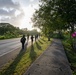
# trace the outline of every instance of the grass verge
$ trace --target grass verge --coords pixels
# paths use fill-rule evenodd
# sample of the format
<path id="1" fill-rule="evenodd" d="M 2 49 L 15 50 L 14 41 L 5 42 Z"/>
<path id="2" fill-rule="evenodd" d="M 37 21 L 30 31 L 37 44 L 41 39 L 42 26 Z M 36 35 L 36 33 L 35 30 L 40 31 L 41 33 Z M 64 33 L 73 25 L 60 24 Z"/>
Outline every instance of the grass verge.
<path id="1" fill-rule="evenodd" d="M 62 40 L 66 54 L 70 64 L 70 66 L 72 70 L 73 75 L 76 75 L 76 51 L 75 53 L 71 46 L 69 36 L 64 36 L 66 37 Z"/>
<path id="2" fill-rule="evenodd" d="M 38 57 L 45 51 L 43 50 L 47 50 L 46 49 L 49 45 L 51 42 L 52 41 L 47 41 L 47 38 L 42 38 L 40 39 L 34 43 L 34 44 L 27 48 L 26 49 L 26 50 L 20 52 L 14 60 L 7 64 L 5 65 L 7 66 L 2 67 L 4 68 L 0 70 L 0 75 L 22 75 L 28 68 L 36 59 Z"/>

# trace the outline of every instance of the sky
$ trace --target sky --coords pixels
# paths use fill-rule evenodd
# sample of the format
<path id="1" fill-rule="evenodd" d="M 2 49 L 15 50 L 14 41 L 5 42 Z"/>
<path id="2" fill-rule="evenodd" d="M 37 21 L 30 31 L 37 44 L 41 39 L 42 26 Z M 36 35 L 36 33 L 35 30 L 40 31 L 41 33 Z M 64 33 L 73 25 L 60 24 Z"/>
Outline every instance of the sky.
<path id="1" fill-rule="evenodd" d="M 23 28 L 27 28 L 28 30 L 32 30 L 33 28 L 32 29 L 33 22 L 32 24 L 31 18 L 33 14 L 33 13 L 36 11 L 34 10 L 39 8 L 39 4 L 38 6 L 39 2 L 39 0 L 0 0 L 0 23 L 9 23 L 15 26 L 21 28 L 19 29 Z"/>

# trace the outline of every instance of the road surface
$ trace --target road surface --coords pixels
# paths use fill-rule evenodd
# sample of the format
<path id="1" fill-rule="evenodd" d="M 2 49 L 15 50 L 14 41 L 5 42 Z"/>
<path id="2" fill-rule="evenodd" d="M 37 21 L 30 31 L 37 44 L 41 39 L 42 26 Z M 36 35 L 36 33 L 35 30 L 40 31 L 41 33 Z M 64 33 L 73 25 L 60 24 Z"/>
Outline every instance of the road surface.
<path id="1" fill-rule="evenodd" d="M 10 60 L 13 58 L 20 52 L 21 49 L 21 42 L 20 41 L 21 38 L 14 38 L 14 39 L 0 40 L 0 67 L 9 61 Z M 29 39 L 28 43 L 30 43 L 27 46 L 28 47 L 31 43 L 30 42 L 32 41 Z M 26 40 L 26 43 L 25 44 L 27 43 L 27 40 Z M 26 38 L 27 39 L 27 38 Z"/>
<path id="2" fill-rule="evenodd" d="M 17 49 L 17 48 L 21 47 L 20 38 L 16 38 L 14 39 L 10 39 L 4 40 L 0 40 L 0 56 L 2 56 L 12 51 L 13 50 Z"/>
<path id="3" fill-rule="evenodd" d="M 21 48 L 21 44 L 20 39 L 22 38 L 16 38 L 12 39 L 2 40 L 0 40 L 0 56 L 2 56 L 12 51 L 18 49 L 16 48 Z M 29 38 L 29 43 L 31 41 Z M 26 39 L 27 39 L 27 38 L 26 37 Z M 27 43 L 27 40 L 26 41 Z"/>

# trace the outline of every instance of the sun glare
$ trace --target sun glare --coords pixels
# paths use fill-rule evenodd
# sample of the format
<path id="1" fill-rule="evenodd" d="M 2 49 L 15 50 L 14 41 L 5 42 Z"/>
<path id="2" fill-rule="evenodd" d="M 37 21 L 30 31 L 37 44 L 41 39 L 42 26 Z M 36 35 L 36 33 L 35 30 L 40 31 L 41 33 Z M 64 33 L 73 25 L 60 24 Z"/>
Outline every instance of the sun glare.
<path id="1" fill-rule="evenodd" d="M 32 25 L 30 21 L 30 18 L 29 18 L 25 16 L 21 23 L 20 28 L 20 29 L 25 28 L 29 29 L 27 30 L 32 30 L 32 28 L 33 30 Z"/>
<path id="2" fill-rule="evenodd" d="M 25 15 L 21 23 L 20 28 L 21 29 L 22 28 L 26 28 L 30 30 L 34 29 L 32 27 L 31 18 L 34 12 L 35 11 L 33 7 L 32 8 L 30 4 L 28 7 L 23 7 L 23 12 L 24 10 Z"/>

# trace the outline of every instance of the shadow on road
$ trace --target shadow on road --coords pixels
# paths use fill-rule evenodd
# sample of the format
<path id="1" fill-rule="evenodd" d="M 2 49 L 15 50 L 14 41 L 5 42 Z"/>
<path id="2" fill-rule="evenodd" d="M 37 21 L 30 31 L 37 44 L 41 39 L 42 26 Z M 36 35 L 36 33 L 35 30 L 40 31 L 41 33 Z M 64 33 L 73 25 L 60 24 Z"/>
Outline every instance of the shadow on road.
<path id="1" fill-rule="evenodd" d="M 36 42 L 36 47 L 37 45 L 38 50 L 42 50 L 41 46 L 37 43 L 39 42 Z"/>
<path id="2" fill-rule="evenodd" d="M 0 75 L 14 75 L 14 72 L 16 67 L 22 58 L 22 57 L 25 53 L 27 48 L 27 46 L 26 44 L 25 50 L 21 50 L 17 56 L 14 60 L 6 70 L 5 72 Z"/>
<path id="3" fill-rule="evenodd" d="M 30 53 L 29 57 L 31 58 L 32 62 L 36 59 L 36 51 L 35 53 L 33 43 L 31 46 Z"/>
<path id="4" fill-rule="evenodd" d="M 42 45 L 43 43 L 43 42 L 39 40 L 38 40 Z"/>
<path id="5" fill-rule="evenodd" d="M 41 38 L 42 41 L 45 42 L 47 41 L 43 39 L 45 38 Z"/>

